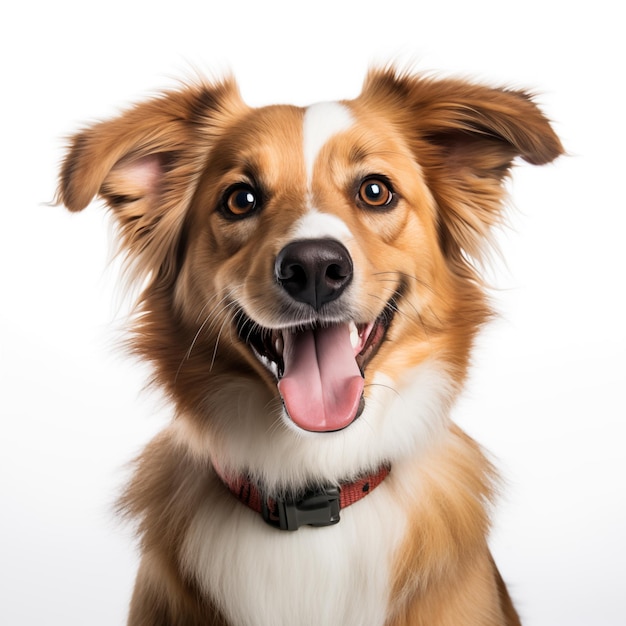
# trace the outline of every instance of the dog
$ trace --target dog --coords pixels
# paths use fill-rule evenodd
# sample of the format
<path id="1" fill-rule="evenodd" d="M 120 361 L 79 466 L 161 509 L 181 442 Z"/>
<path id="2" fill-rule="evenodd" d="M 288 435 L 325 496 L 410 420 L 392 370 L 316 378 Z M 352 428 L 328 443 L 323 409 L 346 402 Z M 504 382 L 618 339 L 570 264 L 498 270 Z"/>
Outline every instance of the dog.
<path id="1" fill-rule="evenodd" d="M 516 157 L 537 165 L 551 162 L 564 151 L 549 122 L 527 92 L 405 72 L 392 66 L 369 71 L 360 95 L 351 101 L 322 102 L 305 108 L 283 105 L 252 108 L 243 103 L 234 78 L 190 81 L 131 107 L 115 118 L 88 126 L 71 138 L 60 173 L 57 203 L 80 212 L 98 195 L 111 210 L 132 277 L 141 288 L 132 325 L 132 351 L 153 366 L 155 384 L 172 400 L 173 420 L 137 458 L 132 480 L 119 501 L 120 512 L 136 523 L 142 556 L 128 616 L 129 626 L 291 626 L 516 625 L 520 620 L 488 548 L 489 512 L 497 485 L 496 473 L 479 446 L 450 421 L 450 411 L 466 379 L 471 348 L 478 331 L 492 314 L 479 270 L 492 227 L 501 220 L 506 180 Z"/>

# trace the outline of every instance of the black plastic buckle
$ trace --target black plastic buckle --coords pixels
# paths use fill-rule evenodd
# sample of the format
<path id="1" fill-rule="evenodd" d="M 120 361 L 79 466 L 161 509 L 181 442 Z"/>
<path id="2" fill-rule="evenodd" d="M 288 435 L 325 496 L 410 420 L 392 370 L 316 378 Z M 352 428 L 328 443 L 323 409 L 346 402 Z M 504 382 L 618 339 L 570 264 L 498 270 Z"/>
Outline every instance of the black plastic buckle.
<path id="1" fill-rule="evenodd" d="M 267 498 L 262 498 L 262 515 L 265 522 L 274 527 L 283 530 L 294 531 L 304 525 L 319 527 L 334 525 L 340 521 L 340 502 L 339 487 L 326 487 L 321 489 L 308 491 L 300 498 L 296 500 L 292 498 L 280 498 L 271 500 L 272 508 L 268 505 Z"/>

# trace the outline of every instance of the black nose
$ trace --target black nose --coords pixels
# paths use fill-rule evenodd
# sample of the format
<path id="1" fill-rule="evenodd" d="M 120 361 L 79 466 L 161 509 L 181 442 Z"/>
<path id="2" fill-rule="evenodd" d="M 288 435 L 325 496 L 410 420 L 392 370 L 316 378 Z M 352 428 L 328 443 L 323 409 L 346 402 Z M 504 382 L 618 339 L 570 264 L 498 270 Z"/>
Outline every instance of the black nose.
<path id="1" fill-rule="evenodd" d="M 349 253 L 345 247 L 337 241 L 328 239 L 311 239 L 292 242 L 283 248 L 277 256 L 275 264 L 275 275 L 277 280 L 290 296 L 296 300 L 310 305 L 316 310 L 320 310 L 322 305 L 337 299 L 352 280 L 353 272 L 353 264 Z"/>

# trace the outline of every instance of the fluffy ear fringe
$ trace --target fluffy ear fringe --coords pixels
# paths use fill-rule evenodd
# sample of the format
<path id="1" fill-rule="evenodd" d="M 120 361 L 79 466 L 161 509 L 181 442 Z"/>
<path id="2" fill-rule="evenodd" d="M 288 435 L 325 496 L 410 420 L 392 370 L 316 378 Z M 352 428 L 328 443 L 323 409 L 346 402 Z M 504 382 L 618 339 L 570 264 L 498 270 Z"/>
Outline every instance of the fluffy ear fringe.
<path id="1" fill-rule="evenodd" d="M 121 246 L 132 265 L 132 278 L 142 282 L 146 277 L 171 276 L 176 270 L 177 249 L 182 235 L 185 216 L 208 152 L 220 129 L 232 114 L 243 107 L 236 84 L 231 78 L 214 85 L 203 83 L 188 85 L 134 106 L 116 118 L 95 124 L 73 137 L 60 173 L 56 202 L 73 211 L 83 210 L 95 196 L 100 196 L 113 211 L 120 233 Z"/>
<path id="2" fill-rule="evenodd" d="M 442 247 L 458 268 L 468 269 L 473 261 L 481 263 L 492 226 L 499 222 L 505 193 L 503 183 L 516 156 L 536 165 L 549 163 L 564 152 L 556 134 L 529 94 L 523 91 L 485 87 L 454 79 L 439 79 L 409 75 L 390 68 L 371 71 L 366 80 L 361 98 L 368 100 L 371 105 L 395 112 L 397 122 L 423 170 L 439 209 Z"/>

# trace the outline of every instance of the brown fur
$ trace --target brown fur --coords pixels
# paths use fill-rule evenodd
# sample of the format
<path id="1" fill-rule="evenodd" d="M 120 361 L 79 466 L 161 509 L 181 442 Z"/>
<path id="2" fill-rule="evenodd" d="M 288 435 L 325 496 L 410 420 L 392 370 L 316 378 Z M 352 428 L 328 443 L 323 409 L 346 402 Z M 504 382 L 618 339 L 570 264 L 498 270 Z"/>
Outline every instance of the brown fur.
<path id="1" fill-rule="evenodd" d="M 400 552 L 393 591 L 394 605 L 402 608 L 389 620 L 389 626 L 466 625 L 501 625 L 514 626 L 520 623 L 498 571 L 490 555 L 485 539 L 489 528 L 488 507 L 493 498 L 495 472 L 475 442 L 457 428 L 452 426 L 454 436 L 448 449 L 440 450 L 421 465 L 421 490 L 419 502 L 412 514 L 415 532 L 407 538 Z"/>
<path id="2" fill-rule="evenodd" d="M 133 327 L 132 350 L 154 366 L 154 382 L 168 394 L 175 408 L 176 428 L 168 429 L 145 449 L 138 461 L 135 476 L 121 500 L 119 509 L 137 522 L 143 556 L 128 621 L 131 626 L 228 624 L 180 564 L 179 553 L 187 530 L 202 502 L 234 506 L 213 472 L 211 461 L 222 456 L 236 415 L 224 414 L 227 397 L 249 395 L 270 414 L 281 409 L 273 380 L 236 335 L 232 319 L 238 308 L 224 297 L 236 287 L 238 304 L 255 310 L 260 324 L 274 314 L 272 264 L 290 224 L 306 211 L 302 163 L 292 156 L 288 146 L 301 144 L 302 110 L 290 106 L 253 110 L 243 104 L 232 79 L 221 83 L 188 85 L 136 106 L 113 120 L 94 125 L 74 137 L 60 175 L 58 200 L 75 212 L 84 209 L 97 194 L 112 208 L 132 277 L 143 286 Z M 464 81 L 421 78 L 381 69 L 368 75 L 362 94 L 348 104 L 361 124 L 327 155 L 332 177 L 316 186 L 316 206 L 340 215 L 360 244 L 351 252 L 368 281 L 359 298 L 373 319 L 394 290 L 401 292 L 394 321 L 383 345 L 366 369 L 366 398 L 374 371 L 394 378 L 432 357 L 444 363 L 454 382 L 450 404 L 465 380 L 473 338 L 491 313 L 474 263 L 480 259 L 491 227 L 500 220 L 504 180 L 516 156 L 536 165 L 550 162 L 563 151 L 558 139 L 527 93 L 471 85 Z M 410 530 L 393 560 L 388 626 L 518 625 L 520 621 L 486 545 L 495 473 L 476 444 L 452 425 L 447 440 L 426 454 L 398 463 L 385 483 L 406 504 Z M 354 212 L 351 198 L 338 194 L 336 181 L 348 182 L 372 154 L 405 181 L 402 207 L 385 214 Z M 262 220 L 228 223 L 214 209 L 225 186 L 251 176 L 270 189 Z M 297 484 L 298 475 L 287 468 L 279 488 Z M 365 127 L 377 131 L 365 137 Z"/>

